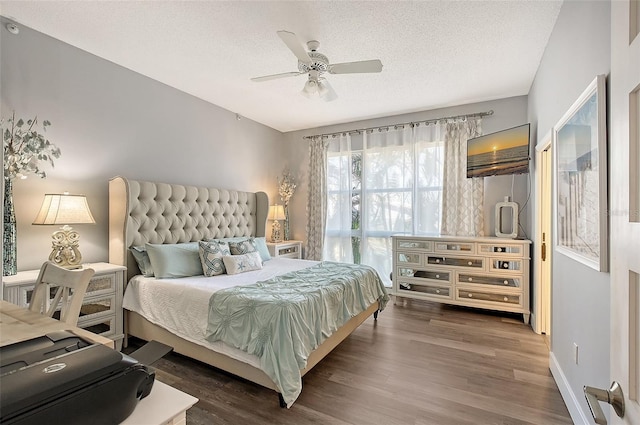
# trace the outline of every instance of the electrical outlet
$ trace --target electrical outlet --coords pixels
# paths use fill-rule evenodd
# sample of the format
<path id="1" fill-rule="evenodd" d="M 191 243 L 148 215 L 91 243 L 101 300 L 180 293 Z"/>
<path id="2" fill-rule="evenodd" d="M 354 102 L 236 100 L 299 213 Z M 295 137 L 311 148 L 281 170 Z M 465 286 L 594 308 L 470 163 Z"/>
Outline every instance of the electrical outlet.
<path id="1" fill-rule="evenodd" d="M 573 345 L 574 349 L 574 360 L 576 365 L 578 364 L 579 358 L 579 348 L 578 346 L 574 341 Z"/>

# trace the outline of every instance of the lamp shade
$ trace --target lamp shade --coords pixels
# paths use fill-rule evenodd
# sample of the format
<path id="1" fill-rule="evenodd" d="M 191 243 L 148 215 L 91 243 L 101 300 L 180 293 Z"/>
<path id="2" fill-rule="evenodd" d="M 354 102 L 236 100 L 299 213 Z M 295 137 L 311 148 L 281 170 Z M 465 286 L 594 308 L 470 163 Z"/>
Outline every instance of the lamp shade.
<path id="1" fill-rule="evenodd" d="M 36 225 L 51 225 L 60 224 L 64 225 L 73 224 L 91 224 L 96 223 L 89 208 L 85 195 L 72 195 L 65 193 L 63 194 L 46 194 L 41 207 L 33 223 Z"/>
<path id="2" fill-rule="evenodd" d="M 285 218 L 284 209 L 282 205 L 276 205 L 270 206 L 269 209 L 268 219 L 271 220 L 285 220 Z"/>

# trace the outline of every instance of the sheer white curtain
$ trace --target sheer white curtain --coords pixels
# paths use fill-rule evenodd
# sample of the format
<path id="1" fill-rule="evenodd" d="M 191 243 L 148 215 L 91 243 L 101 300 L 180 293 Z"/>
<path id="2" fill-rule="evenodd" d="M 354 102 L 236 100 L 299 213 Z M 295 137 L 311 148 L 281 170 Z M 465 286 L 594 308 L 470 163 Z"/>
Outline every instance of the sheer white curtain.
<path id="1" fill-rule="evenodd" d="M 326 186 L 327 198 L 327 223 L 324 244 L 323 260 L 354 263 L 354 257 L 352 247 L 352 216 L 354 204 L 359 199 L 352 193 L 359 188 L 353 188 L 354 183 L 359 186 L 357 179 L 352 179 L 353 167 L 353 154 L 351 150 L 351 135 L 344 133 L 330 139 L 328 143 L 327 162 L 327 182 Z"/>
<path id="2" fill-rule="evenodd" d="M 326 225 L 327 205 L 327 194 L 326 190 L 327 182 L 327 152 L 328 142 L 320 136 L 315 136 L 310 140 L 309 181 L 309 190 L 307 204 L 307 245 L 305 251 L 305 258 L 313 260 L 322 260 L 323 246 Z"/>
<path id="3" fill-rule="evenodd" d="M 443 178 L 444 186 L 442 204 L 442 216 L 441 235 L 484 236 L 484 183 L 483 178 L 466 178 L 467 140 L 481 135 L 481 118 L 471 118 L 447 123 L 445 137 L 445 164 Z"/>
<path id="4" fill-rule="evenodd" d="M 409 125 L 393 127 L 379 131 L 360 133 L 356 141 L 346 134 L 331 140 L 328 152 L 328 212 L 324 259 L 366 264 L 375 267 L 383 280 L 390 285 L 389 277 L 392 265 L 391 234 L 416 232 L 439 234 L 443 160 L 443 124 L 437 124 L 414 126 Z"/>

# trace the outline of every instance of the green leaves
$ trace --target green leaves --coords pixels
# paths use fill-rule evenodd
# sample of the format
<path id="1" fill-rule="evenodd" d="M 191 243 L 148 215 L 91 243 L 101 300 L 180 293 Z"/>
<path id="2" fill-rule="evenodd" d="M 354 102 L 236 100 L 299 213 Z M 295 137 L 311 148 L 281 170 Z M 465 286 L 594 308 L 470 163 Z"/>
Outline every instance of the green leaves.
<path id="1" fill-rule="evenodd" d="M 37 130 L 37 117 L 26 120 L 26 127 L 23 119 L 15 120 L 15 113 L 9 118 L 0 120 L 0 125 L 2 129 L 4 154 L 4 170 L 6 178 L 25 177 L 29 174 L 35 174 L 42 178 L 46 178 L 46 173 L 40 169 L 40 162 L 45 161 L 54 167 L 54 158 L 59 158 L 61 154 L 60 149 L 49 141 L 44 135 Z M 41 128 L 46 132 L 46 127 L 51 125 L 50 121 L 44 120 Z"/>

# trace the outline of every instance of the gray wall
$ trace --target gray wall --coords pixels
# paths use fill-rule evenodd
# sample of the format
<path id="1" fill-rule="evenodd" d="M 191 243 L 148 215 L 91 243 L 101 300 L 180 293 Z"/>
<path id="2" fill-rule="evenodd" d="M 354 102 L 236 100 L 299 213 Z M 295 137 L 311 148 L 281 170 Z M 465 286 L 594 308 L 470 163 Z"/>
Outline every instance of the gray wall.
<path id="1" fill-rule="evenodd" d="M 610 384 L 609 369 L 609 286 L 610 274 L 596 271 L 554 251 L 552 270 L 553 277 L 552 288 L 551 367 L 574 421 L 580 423 L 591 416 L 581 389 L 584 385 L 608 388 Z M 585 2 L 565 1 L 546 49 L 529 95 L 529 120 L 537 131 L 537 140 L 541 141 L 589 84 L 597 74 L 610 74 L 610 4 L 606 1 L 593 1 Z M 573 343 L 579 345 L 579 364 L 574 364 Z"/>
<path id="2" fill-rule="evenodd" d="M 495 114 L 483 118 L 482 129 L 485 134 L 501 130 L 523 124 L 527 122 L 527 96 L 521 96 L 504 99 L 458 106 L 355 122 L 294 132 L 285 133 L 291 158 L 291 164 L 295 164 L 294 174 L 300 177 L 300 191 L 293 198 L 291 212 L 293 227 L 292 231 L 296 239 L 305 239 L 306 211 L 308 180 L 308 140 L 303 139 L 304 136 L 395 124 L 493 110 Z M 496 176 L 485 178 L 485 235 L 495 235 L 494 214 L 494 207 L 497 202 L 503 201 L 504 197 L 511 194 L 512 176 Z M 527 201 L 530 184 L 530 174 L 516 175 L 513 180 L 514 190 L 514 201 L 519 203 L 521 209 Z M 520 237 L 531 236 L 531 228 L 528 217 L 528 213 L 525 208 L 521 214 L 520 219 L 524 232 L 520 231 Z"/>
<path id="3" fill-rule="evenodd" d="M 209 186 L 250 191 L 265 191 L 272 197 L 277 196 L 276 179 L 283 169 L 284 138 L 282 133 L 247 119 L 237 120 L 235 114 L 102 59 L 21 25 L 20 35 L 14 36 L 7 32 L 4 18 L 0 29 L 0 112 L 4 118 L 14 110 L 19 117 L 37 117 L 51 121 L 52 125 L 46 133 L 51 141 L 60 147 L 62 154 L 44 180 L 34 177 L 14 181 L 14 196 L 18 225 L 18 270 L 37 268 L 49 256 L 53 226 L 35 226 L 31 224 L 42 201 L 43 194 L 65 192 L 86 194 L 97 224 L 75 226 L 81 235 L 80 246 L 85 262 L 107 261 L 108 257 L 108 179 L 118 175 L 134 179 Z"/>

